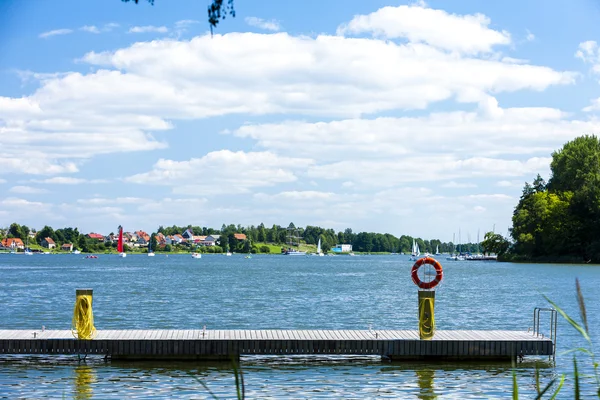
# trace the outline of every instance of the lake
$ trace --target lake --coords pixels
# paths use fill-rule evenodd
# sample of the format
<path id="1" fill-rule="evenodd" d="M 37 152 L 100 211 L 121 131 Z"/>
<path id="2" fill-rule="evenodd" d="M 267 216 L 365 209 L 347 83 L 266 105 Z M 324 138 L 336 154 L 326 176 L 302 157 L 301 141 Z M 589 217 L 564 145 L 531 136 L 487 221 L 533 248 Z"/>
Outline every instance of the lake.
<path id="1" fill-rule="evenodd" d="M 198 260 L 186 255 L 130 255 L 126 258 L 100 254 L 98 259 L 86 259 L 79 255 L 20 255 L 0 254 L 0 329 L 70 329 L 76 288 L 92 288 L 95 326 L 100 329 L 244 329 L 417 329 L 417 289 L 409 277 L 413 262 L 400 255 L 314 257 L 258 255 L 246 260 L 243 255 L 204 255 Z M 388 363 L 376 357 L 303 357 L 277 356 L 269 357 L 241 357 L 247 398 L 404 398 L 408 399 L 461 398 L 508 398 L 512 391 L 512 368 L 510 363 Z M 534 306 L 548 307 L 544 294 L 579 321 L 579 310 L 576 299 L 575 278 L 579 278 L 585 298 L 590 330 L 596 344 L 600 327 L 600 267 L 591 265 L 517 264 L 483 261 L 446 261 L 443 255 L 444 281 L 437 287 L 435 312 L 437 329 L 504 329 L 525 330 L 532 325 Z M 0 356 L 0 398 L 212 398 L 199 379 L 219 398 L 235 398 L 233 370 L 228 364 L 187 362 L 121 362 L 92 358 L 80 363 L 76 357 Z M 587 344 L 565 320 L 559 317 L 556 363 L 549 362 L 547 358 L 527 358 L 515 367 L 521 398 L 532 398 L 535 391 L 535 364 L 539 360 L 542 384 L 567 373 L 567 380 L 559 398 L 573 398 L 572 355 L 561 353 Z M 589 358 L 577 356 L 582 373 L 593 374 Z M 584 397 L 594 394 L 595 385 L 585 378 Z M 548 318 L 542 320 L 542 328 L 550 325 Z"/>

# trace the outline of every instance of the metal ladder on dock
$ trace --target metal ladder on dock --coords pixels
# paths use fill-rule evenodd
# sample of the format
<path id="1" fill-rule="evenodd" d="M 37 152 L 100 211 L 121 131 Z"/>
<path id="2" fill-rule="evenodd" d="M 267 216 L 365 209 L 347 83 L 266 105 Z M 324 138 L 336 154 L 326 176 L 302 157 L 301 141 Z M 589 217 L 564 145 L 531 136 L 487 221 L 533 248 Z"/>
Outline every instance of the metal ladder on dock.
<path id="1" fill-rule="evenodd" d="M 558 317 L 557 311 L 553 308 L 549 308 L 535 307 L 533 314 L 533 328 L 529 328 L 527 332 L 532 332 L 533 335 L 537 337 L 541 336 L 544 338 L 544 333 L 540 329 L 540 316 L 542 312 L 550 313 L 550 338 L 553 344 L 553 352 L 552 359 L 555 360 L 556 354 L 557 323 Z"/>

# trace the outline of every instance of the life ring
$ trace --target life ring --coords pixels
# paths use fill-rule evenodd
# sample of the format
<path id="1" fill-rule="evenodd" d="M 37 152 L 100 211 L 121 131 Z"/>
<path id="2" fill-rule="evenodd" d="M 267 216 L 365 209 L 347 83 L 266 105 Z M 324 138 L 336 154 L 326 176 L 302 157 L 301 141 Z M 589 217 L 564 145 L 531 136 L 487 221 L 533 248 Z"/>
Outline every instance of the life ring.
<path id="1" fill-rule="evenodd" d="M 438 261 L 433 258 L 429 257 L 425 257 L 416 261 L 412 268 L 411 272 L 411 276 L 413 281 L 419 288 L 424 289 L 432 289 L 440 283 L 443 278 L 443 270 L 441 265 Z M 433 266 L 436 271 L 436 276 L 432 281 L 428 282 L 424 282 L 419 279 L 418 273 L 418 269 L 424 264 L 428 264 Z"/>

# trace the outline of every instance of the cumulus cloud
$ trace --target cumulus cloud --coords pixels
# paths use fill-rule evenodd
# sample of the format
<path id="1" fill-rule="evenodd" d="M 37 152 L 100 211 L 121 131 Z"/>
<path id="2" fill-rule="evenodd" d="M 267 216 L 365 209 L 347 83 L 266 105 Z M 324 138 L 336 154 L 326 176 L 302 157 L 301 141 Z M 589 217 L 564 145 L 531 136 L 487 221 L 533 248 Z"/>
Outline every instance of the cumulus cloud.
<path id="1" fill-rule="evenodd" d="M 58 176 L 56 177 L 50 178 L 42 180 L 34 180 L 34 182 L 46 184 L 72 185 L 76 185 L 79 184 L 84 183 L 87 181 L 86 180 L 82 178 L 66 177 L 62 176 Z"/>
<path id="2" fill-rule="evenodd" d="M 58 29 L 45 32 L 41 33 L 39 36 L 41 38 L 46 38 L 54 36 L 62 35 L 66 35 L 72 33 L 73 31 L 72 29 L 68 29 L 64 28 L 65 29 Z"/>
<path id="3" fill-rule="evenodd" d="M 278 21 L 274 20 L 265 20 L 260 18 L 254 17 L 245 17 L 245 21 L 248 25 L 262 29 L 275 32 L 280 31 L 281 27 Z"/>
<path id="4" fill-rule="evenodd" d="M 29 186 L 14 186 L 9 189 L 9 192 L 13 193 L 24 194 L 35 194 L 48 193 L 47 189 L 42 189 Z"/>
<path id="5" fill-rule="evenodd" d="M 473 183 L 465 182 L 459 182 L 451 181 L 441 185 L 442 187 L 447 188 L 473 188 L 477 187 L 477 185 Z"/>
<path id="6" fill-rule="evenodd" d="M 168 28 L 164 26 L 153 26 L 149 25 L 151 26 L 137 26 L 131 27 L 128 31 L 128 33 L 166 33 L 168 32 Z"/>
<path id="7" fill-rule="evenodd" d="M 268 124 L 250 124 L 223 133 L 250 139 L 264 152 L 212 152 L 187 161 L 161 159 L 151 171 L 126 178 L 127 182 L 172 186 L 173 193 L 205 196 L 228 188 L 239 193 L 296 182 L 302 177 L 322 179 L 356 183 L 352 190 L 357 192 L 367 178 L 359 173 L 358 180 L 341 170 L 347 162 L 352 172 L 358 164 L 380 170 L 400 159 L 399 165 L 419 161 L 411 157 L 417 149 L 426 149 L 433 143 L 446 169 L 425 169 L 426 180 L 470 178 L 469 164 L 498 164 L 485 170 L 500 175 L 507 173 L 498 169 L 516 157 L 517 169 L 536 155 L 549 153 L 560 140 L 597 128 L 593 121 L 572 121 L 560 110 L 548 108 L 501 108 L 494 94 L 527 90 L 541 91 L 551 86 L 573 84 L 575 74 L 520 60 L 489 56 L 488 52 L 511 43 L 510 34 L 490 28 L 490 19 L 481 15 L 458 15 L 420 5 L 388 7 L 350 21 L 339 30 L 346 36 L 237 33 L 198 36 L 188 40 L 154 40 L 104 52 L 90 52 L 79 60 L 91 66 L 90 72 L 37 76 L 39 88 L 28 97 L 0 98 L 0 142 L 7 171 L 31 174 L 63 175 L 78 171 L 83 161 L 101 154 L 164 149 L 168 145 L 154 135 L 174 128 L 178 120 L 192 120 L 232 114 L 271 116 L 292 115 L 329 122 L 286 121 Z M 439 101 L 456 101 L 467 111 L 424 114 L 419 117 L 376 118 L 377 113 L 390 112 L 400 116 L 404 110 L 424 109 Z M 462 156 L 448 159 L 443 153 L 457 150 Z M 137 32 L 156 31 L 155 27 L 132 27 Z M 36 167 L 20 161 L 24 157 L 36 159 Z M 174 28 L 188 26 L 195 21 L 177 21 Z M 199 172 L 204 169 L 212 172 L 214 180 Z M 404 182 L 407 178 L 393 177 L 392 182 Z M 441 35 L 441 30 L 450 27 L 451 34 Z M 297 161 L 297 165 L 286 164 L 287 158 Z M 411 18 L 424 24 L 414 27 Z M 374 26 L 381 22 L 381 33 Z M 349 37 L 363 33 L 368 37 Z"/>
<path id="8" fill-rule="evenodd" d="M 421 148 L 426 151 L 425 158 L 432 161 L 451 153 L 460 154 L 465 157 L 480 156 L 491 157 L 542 154 L 549 154 L 559 146 L 584 132 L 600 131 L 600 121 L 592 120 L 587 121 L 569 120 L 564 112 L 549 108 L 499 108 L 495 106 L 468 112 L 441 112 L 419 117 L 386 117 L 371 119 L 351 119 L 322 122 L 287 121 L 279 123 L 248 124 L 224 133 L 255 140 L 259 146 L 270 151 L 316 158 L 323 162 L 341 161 L 347 158 L 373 160 L 385 160 L 409 157 Z"/>
<path id="9" fill-rule="evenodd" d="M 596 75 L 600 75 L 600 48 L 596 41 L 589 41 L 581 42 L 578 47 L 578 49 L 574 56 L 582 60 L 586 63 L 591 65 L 591 69 L 592 73 Z"/>
<path id="10" fill-rule="evenodd" d="M 600 98 L 595 98 L 597 99 L 592 99 L 590 105 L 583 108 L 582 111 L 587 112 L 591 112 L 600 110 Z"/>
<path id="11" fill-rule="evenodd" d="M 397 160 L 388 159 L 381 161 L 371 160 L 355 161 L 343 161 L 327 164 L 317 165 L 309 168 L 308 173 L 309 177 L 330 180 L 342 180 L 350 176 L 364 187 L 384 187 L 419 182 L 433 182 L 442 180 L 463 178 L 506 177 L 529 175 L 549 168 L 550 158 L 533 157 L 524 161 L 479 157 L 460 159 L 455 156 L 438 156 L 433 163 L 425 163 L 423 159 L 417 156 L 411 156 Z"/>
<path id="12" fill-rule="evenodd" d="M 375 36 L 391 39 L 405 39 L 412 43 L 425 43 L 444 50 L 469 54 L 492 51 L 493 46 L 500 45 L 507 45 L 511 43 L 510 33 L 503 31 L 497 31 L 489 28 L 490 19 L 483 14 L 465 15 L 450 14 L 442 10 L 431 9 L 422 4 L 404 5 L 396 7 L 384 7 L 370 14 L 356 16 L 349 22 L 340 26 L 337 31 L 339 35 L 369 33 Z"/>
<path id="13" fill-rule="evenodd" d="M 172 186 L 173 193 L 191 195 L 212 195 L 226 193 L 233 194 L 246 193 L 254 188 L 272 186 L 276 184 L 296 181 L 297 177 L 293 172 L 299 169 L 305 169 L 312 164 L 312 160 L 299 158 L 281 157 L 269 152 L 234 152 L 227 150 L 222 150 L 209 153 L 201 158 L 196 158 L 186 161 L 178 161 L 163 159 L 159 160 L 151 171 L 125 178 L 126 182 L 141 184 L 161 185 Z"/>
<path id="14" fill-rule="evenodd" d="M 93 25 L 90 26 L 88 25 L 80 27 L 80 30 L 90 33 L 98 34 L 100 33 L 100 29 L 97 27 Z"/>

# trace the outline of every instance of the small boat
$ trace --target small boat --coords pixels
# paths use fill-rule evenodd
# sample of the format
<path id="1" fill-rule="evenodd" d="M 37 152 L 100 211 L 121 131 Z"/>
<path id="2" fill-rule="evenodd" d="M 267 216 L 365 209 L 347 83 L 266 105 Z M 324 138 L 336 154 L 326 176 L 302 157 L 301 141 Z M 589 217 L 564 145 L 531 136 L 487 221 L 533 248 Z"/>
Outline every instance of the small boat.
<path id="1" fill-rule="evenodd" d="M 28 244 L 29 240 L 29 238 L 27 238 L 27 243 L 26 248 L 24 252 L 25 255 L 33 255 L 33 253 L 29 248 Z"/>
<path id="2" fill-rule="evenodd" d="M 228 252 L 224 255 L 229 256 L 233 255 L 232 254 L 231 252 Z"/>
<path id="3" fill-rule="evenodd" d="M 253 257 L 249 254 L 247 255 L 243 258 L 250 259 Z"/>
<path id="4" fill-rule="evenodd" d="M 123 258 L 126 257 L 126 253 L 123 250 L 123 229 L 121 225 L 120 224 L 118 228 L 119 230 L 119 235 L 118 240 L 117 251 L 119 252 L 119 256 Z"/>
<path id="5" fill-rule="evenodd" d="M 84 258 L 89 259 L 96 259 L 99 257 L 95 255 L 88 255 Z"/>
<path id="6" fill-rule="evenodd" d="M 317 254 L 315 255 L 320 256 L 324 256 L 324 253 L 322 252 L 321 245 L 321 240 L 319 237 L 317 248 Z"/>
<path id="7" fill-rule="evenodd" d="M 413 243 L 411 256 L 409 260 L 412 261 L 416 261 L 420 256 L 420 250 L 417 242 L 413 239 Z"/>
<path id="8" fill-rule="evenodd" d="M 81 253 L 81 251 L 79 250 L 73 250 L 72 254 L 76 254 L 77 255 Z"/>
<path id="9" fill-rule="evenodd" d="M 154 255 L 156 254 L 152 251 L 151 247 L 151 243 L 148 243 L 148 252 L 147 256 L 152 257 L 156 256 Z"/>
<path id="10" fill-rule="evenodd" d="M 195 253 L 197 252 L 191 254 L 192 258 L 201 258 L 201 254 L 199 253 Z"/>

